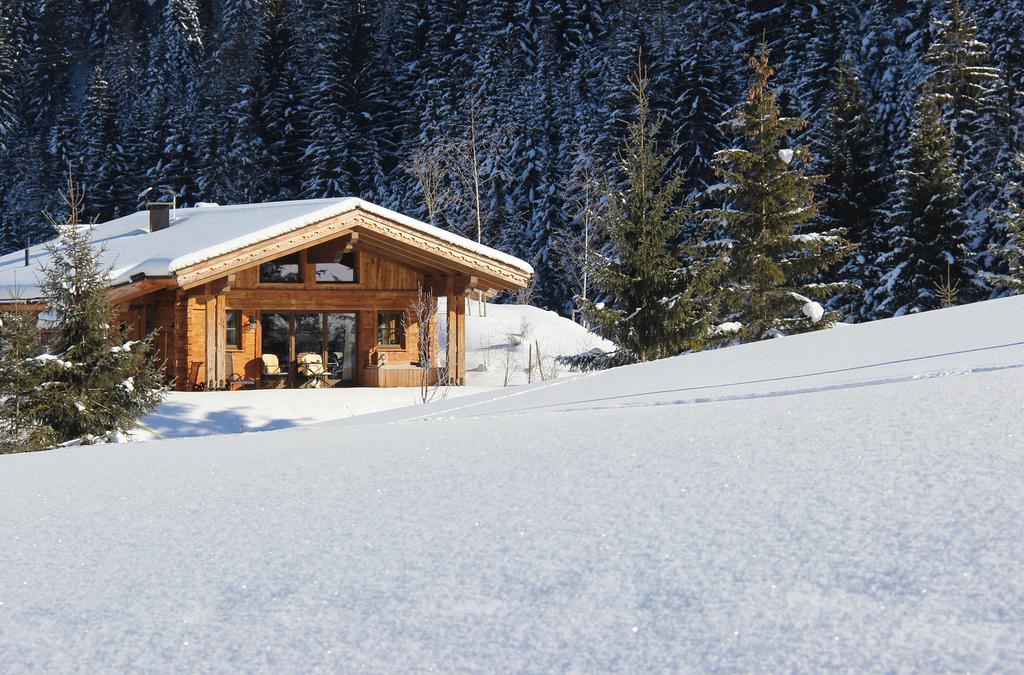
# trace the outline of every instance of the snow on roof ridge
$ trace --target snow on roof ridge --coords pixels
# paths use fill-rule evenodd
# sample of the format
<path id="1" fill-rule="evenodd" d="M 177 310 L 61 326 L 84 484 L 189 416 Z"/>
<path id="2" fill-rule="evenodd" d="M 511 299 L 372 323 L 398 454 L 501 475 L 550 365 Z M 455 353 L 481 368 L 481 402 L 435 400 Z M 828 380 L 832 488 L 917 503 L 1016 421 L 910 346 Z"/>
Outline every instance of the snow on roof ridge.
<path id="1" fill-rule="evenodd" d="M 485 245 L 356 197 L 310 200 L 301 200 L 220 206 L 200 209 L 204 211 L 231 208 L 257 208 L 278 205 L 306 203 L 325 203 L 324 207 L 276 224 L 262 228 L 216 245 L 178 257 L 170 262 L 168 269 L 172 273 L 245 247 L 357 209 L 361 209 L 420 231 L 529 274 L 534 272 L 533 267 L 524 261 Z"/>

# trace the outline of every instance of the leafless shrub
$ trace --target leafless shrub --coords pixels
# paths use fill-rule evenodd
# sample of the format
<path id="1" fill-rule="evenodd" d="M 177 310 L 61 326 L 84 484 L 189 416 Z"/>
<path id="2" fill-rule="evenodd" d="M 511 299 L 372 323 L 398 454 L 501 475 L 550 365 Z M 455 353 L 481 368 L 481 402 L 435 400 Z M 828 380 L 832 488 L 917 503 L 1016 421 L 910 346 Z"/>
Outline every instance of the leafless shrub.
<path id="1" fill-rule="evenodd" d="M 440 395 L 443 399 L 447 394 L 447 388 L 450 383 L 450 366 L 446 357 L 442 363 L 438 352 L 447 353 L 442 347 L 440 339 L 436 339 L 432 333 L 439 325 L 437 301 L 432 292 L 420 287 L 404 319 L 418 326 L 418 338 L 417 353 L 421 370 L 419 391 L 421 403 L 428 403 Z"/>

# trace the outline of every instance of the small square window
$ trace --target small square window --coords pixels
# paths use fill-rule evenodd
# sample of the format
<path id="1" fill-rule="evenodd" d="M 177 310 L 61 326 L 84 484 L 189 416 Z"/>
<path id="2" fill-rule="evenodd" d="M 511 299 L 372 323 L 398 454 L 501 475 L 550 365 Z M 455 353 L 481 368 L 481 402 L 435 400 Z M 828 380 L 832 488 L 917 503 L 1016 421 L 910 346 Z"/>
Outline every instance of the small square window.
<path id="1" fill-rule="evenodd" d="M 261 283 L 302 283 L 301 260 L 300 254 L 296 253 L 260 265 L 259 278 Z"/>
<path id="2" fill-rule="evenodd" d="M 385 347 L 400 348 L 404 348 L 405 339 L 404 312 L 378 312 L 378 346 Z"/>
<path id="3" fill-rule="evenodd" d="M 241 311 L 237 310 L 226 311 L 226 329 L 225 333 L 226 341 L 226 348 L 231 349 L 241 349 Z"/>

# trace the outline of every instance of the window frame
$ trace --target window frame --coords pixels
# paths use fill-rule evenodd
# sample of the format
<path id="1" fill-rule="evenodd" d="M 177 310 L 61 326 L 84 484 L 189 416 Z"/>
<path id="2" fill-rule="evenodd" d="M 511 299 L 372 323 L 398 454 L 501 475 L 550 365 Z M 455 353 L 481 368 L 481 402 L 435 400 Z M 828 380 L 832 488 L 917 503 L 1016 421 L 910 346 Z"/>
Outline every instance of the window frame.
<path id="1" fill-rule="evenodd" d="M 405 312 L 401 310 L 385 310 L 376 312 L 376 345 L 378 349 L 393 350 L 402 350 L 406 349 L 407 337 L 405 322 Z M 396 337 L 400 340 L 396 343 L 385 343 L 381 341 L 381 331 L 383 322 L 385 316 L 395 316 L 397 319 Z"/>
<path id="2" fill-rule="evenodd" d="M 225 349 L 239 352 L 242 348 L 242 310 L 225 310 Z M 236 342 L 232 343 L 230 336 L 233 329 L 236 334 Z M 233 317 L 238 324 L 232 329 Z"/>

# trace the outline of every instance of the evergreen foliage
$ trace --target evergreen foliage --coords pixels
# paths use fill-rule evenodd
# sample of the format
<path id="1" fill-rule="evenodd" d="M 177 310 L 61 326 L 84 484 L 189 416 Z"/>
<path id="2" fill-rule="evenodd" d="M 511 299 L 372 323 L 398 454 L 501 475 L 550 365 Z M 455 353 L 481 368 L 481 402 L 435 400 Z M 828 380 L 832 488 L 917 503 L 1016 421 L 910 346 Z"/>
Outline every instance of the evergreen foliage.
<path id="1" fill-rule="evenodd" d="M 614 342 L 620 349 L 604 365 L 657 359 L 704 347 L 708 341 L 717 301 L 716 284 L 724 266 L 724 259 L 714 248 L 688 238 L 686 228 L 689 209 L 680 204 L 683 181 L 682 173 L 666 174 L 670 154 L 661 154 L 655 146 L 659 122 L 651 117 L 647 92 L 648 81 L 641 71 L 634 83 L 636 111 L 627 128 L 627 135 L 620 159 L 625 188 L 608 191 L 605 200 L 608 209 L 599 217 L 613 245 L 613 254 L 598 264 L 593 275 L 595 284 L 606 300 L 602 303 L 586 302 L 585 311 L 593 318 L 595 331 Z"/>
<path id="2" fill-rule="evenodd" d="M 813 232 L 818 211 L 813 191 L 820 178 L 806 175 L 798 166 L 810 157 L 806 147 L 790 148 L 789 138 L 807 124 L 801 119 L 783 117 L 769 81 L 774 72 L 769 63 L 766 45 L 749 61 L 754 75 L 745 101 L 730 114 L 731 126 L 742 146 L 717 152 L 714 166 L 723 182 L 714 188 L 711 196 L 724 198 L 724 207 L 707 209 L 703 215 L 719 229 L 731 246 L 725 284 L 723 317 L 738 339 L 745 341 L 827 327 L 838 318 L 833 312 L 825 313 L 811 297 L 825 298 L 847 287 L 840 282 L 822 283 L 818 281 L 831 265 L 841 260 L 850 247 L 838 229 Z"/>
<path id="3" fill-rule="evenodd" d="M 831 304 L 844 316 L 860 319 L 869 318 L 873 305 L 863 289 L 873 289 L 880 274 L 875 262 L 887 244 L 880 239 L 886 215 L 884 209 L 890 194 L 890 182 L 877 129 L 852 61 L 844 60 L 835 71 L 832 97 L 825 128 L 818 150 L 822 158 L 820 166 L 827 178 L 818 191 L 821 198 L 821 220 L 827 228 L 843 229 L 846 239 L 858 248 L 831 276 L 836 280 L 849 280 L 857 287 L 838 295 Z"/>
<path id="4" fill-rule="evenodd" d="M 43 362 L 36 360 L 42 349 L 35 314 L 22 305 L 16 304 L 0 312 L 0 454 L 36 450 L 49 446 L 56 440 L 53 430 L 41 424 L 34 414 L 47 395 L 43 383 Z"/>
<path id="5" fill-rule="evenodd" d="M 116 327 L 116 313 L 107 293 L 108 276 L 90 242 L 91 227 L 80 222 L 78 216 L 83 196 L 79 187 L 70 178 L 65 198 L 69 210 L 68 219 L 56 226 L 61 236 L 50 247 L 51 260 L 41 286 L 48 309 L 49 337 L 46 354 L 38 359 L 44 395 L 30 413 L 39 426 L 50 431 L 56 442 L 76 441 L 84 443 L 111 438 L 112 434 L 129 432 L 139 418 L 155 409 L 163 394 L 163 373 L 151 357 L 151 335 L 140 341 L 128 341 L 126 327 Z"/>
<path id="6" fill-rule="evenodd" d="M 955 153 L 964 191 L 962 210 L 968 270 L 961 300 L 987 297 L 991 292 L 986 274 L 1001 269 L 987 251 L 1003 241 L 1002 224 L 994 214 L 1016 169 L 1012 161 L 1024 128 L 1023 8 L 1020 0 L 876 0 L 691 0 L 625 3 L 588 0 L 404 0 L 307 2 L 303 0 L 6 0 L 0 4 L 0 251 L 12 250 L 54 235 L 43 214 L 60 208 L 52 191 L 69 159 L 89 180 L 87 215 L 104 219 L 138 209 L 137 195 L 150 186 L 177 192 L 179 204 L 358 195 L 414 216 L 428 217 L 416 181 L 405 169 L 418 152 L 465 139 L 470 95 L 480 97 L 480 132 L 503 135 L 501 153 L 481 153 L 487 186 L 480 198 L 489 218 L 482 240 L 528 259 L 537 268 L 537 302 L 568 313 L 574 306 L 574 291 L 553 248 L 581 234 L 575 177 L 582 171 L 617 176 L 617 149 L 633 106 L 627 82 L 640 48 L 652 81 L 651 114 L 664 119 L 657 141 L 674 149 L 668 165 L 685 173 L 684 194 L 694 195 L 714 182 L 711 153 L 732 144 L 734 129 L 718 124 L 746 87 L 743 56 L 764 39 L 779 57 L 774 80 L 783 114 L 807 119 L 810 125 L 793 131 L 792 143 L 813 150 L 805 171 L 830 175 L 834 66 L 845 55 L 859 74 L 867 115 L 877 124 L 880 172 L 895 176 L 895 158 L 906 155 L 919 84 L 928 79 L 943 97 L 943 119 L 956 125 Z M 872 294 L 883 270 L 871 271 L 873 255 L 851 259 L 821 281 L 852 278 Z M 439 227 L 470 233 L 464 190 L 437 215 Z M 830 228 L 832 183 L 825 186 L 821 227 Z M 834 307 L 868 319 L 845 294 Z M 889 213 L 873 227 L 876 240 L 895 225 Z"/>
<path id="7" fill-rule="evenodd" d="M 961 211 L 964 218 L 964 243 L 967 254 L 962 262 L 969 282 L 964 284 L 964 301 L 986 298 L 989 290 L 975 275 L 979 265 L 975 258 L 991 244 L 998 228 L 992 221 L 993 206 L 1005 198 L 999 176 L 1010 170 L 1016 149 L 1004 93 L 1005 85 L 1000 70 L 990 64 L 989 45 L 979 38 L 979 28 L 960 0 L 945 0 L 945 19 L 935 21 L 935 38 L 923 60 L 933 68 L 925 83 L 934 93 L 942 111 L 942 118 L 952 131 L 953 152 L 961 178 L 963 196 Z"/>
<path id="8" fill-rule="evenodd" d="M 984 278 L 996 288 L 1008 290 L 1015 294 L 1024 293 L 1024 187 L 1019 183 L 1012 183 L 1010 190 L 1012 196 L 1004 218 L 1006 230 L 1003 241 L 992 247 L 988 252 L 1003 267 L 995 272 L 983 272 Z M 1019 166 L 1024 167 L 1024 156 L 1018 155 L 1016 161 Z"/>
<path id="9" fill-rule="evenodd" d="M 875 294 L 875 315 L 882 317 L 931 310 L 943 304 L 936 290 L 936 284 L 943 284 L 949 272 L 951 285 L 964 286 L 961 282 L 967 280 L 963 234 L 965 226 L 961 211 L 961 180 L 954 154 L 952 133 L 942 118 L 939 101 L 934 93 L 926 87 L 920 98 L 907 154 L 902 161 L 894 200 L 896 207 L 891 216 L 892 226 L 886 236 L 887 247 L 877 260 L 884 273 Z"/>

